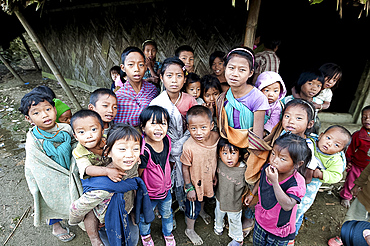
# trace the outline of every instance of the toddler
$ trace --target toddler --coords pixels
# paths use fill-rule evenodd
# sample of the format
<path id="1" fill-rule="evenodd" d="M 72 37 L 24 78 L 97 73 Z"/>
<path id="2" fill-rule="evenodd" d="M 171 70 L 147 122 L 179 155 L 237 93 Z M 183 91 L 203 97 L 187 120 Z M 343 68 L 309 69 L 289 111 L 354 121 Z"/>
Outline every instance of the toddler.
<path id="1" fill-rule="evenodd" d="M 245 204 L 249 205 L 257 191 L 259 200 L 255 208 L 255 213 L 256 221 L 253 236 L 253 245 L 293 245 L 295 236 L 295 222 L 297 207 L 304 195 L 306 190 L 304 177 L 297 171 L 299 167 L 306 165 L 311 157 L 311 152 L 306 143 L 305 139 L 295 134 L 287 133 L 277 139 L 270 154 L 269 162 L 263 166 L 260 179 L 256 184 L 251 193 L 245 200 Z"/>
<path id="2" fill-rule="evenodd" d="M 115 91 L 116 87 L 115 82 L 120 76 L 120 70 L 121 70 L 119 66 L 114 66 L 110 69 L 109 73 L 111 80 L 112 78 L 111 90 L 114 91 Z"/>
<path id="3" fill-rule="evenodd" d="M 53 100 L 55 104 L 55 107 L 57 111 L 56 120 L 57 123 L 65 123 L 70 124 L 70 120 L 72 116 L 71 110 L 70 107 L 60 100 L 55 98 Z"/>
<path id="4" fill-rule="evenodd" d="M 217 150 L 219 157 L 217 166 L 218 180 L 218 185 L 216 193 L 216 201 L 215 216 L 214 231 L 217 235 L 221 235 L 223 231 L 225 214 L 226 215 L 227 213 L 229 226 L 229 235 L 233 240 L 227 245 L 232 246 L 243 245 L 243 237 L 241 217 L 242 217 L 242 196 L 246 187 L 246 183 L 244 179 L 244 174 L 246 170 L 246 165 L 242 160 L 241 162 L 242 154 L 239 148 L 229 143 L 227 139 L 221 138 L 218 143 Z"/>
<path id="5" fill-rule="evenodd" d="M 352 136 L 352 140 L 346 153 L 347 167 L 347 174 L 345 182 L 343 187 L 340 193 L 340 197 L 342 198 L 341 205 L 347 208 L 350 206 L 350 201 L 352 198 L 351 190 L 354 186 L 354 181 L 359 177 L 361 173 L 368 165 L 370 161 L 370 106 L 367 106 L 362 109 L 362 128 L 358 131 L 355 132 Z"/>
<path id="6" fill-rule="evenodd" d="M 186 81 L 184 87 L 183 86 L 183 91 L 193 96 L 196 100 L 198 104 L 198 105 L 202 105 L 204 102 L 205 101 L 201 98 L 201 94 L 202 88 L 201 83 L 199 75 L 198 75 L 194 73 L 189 73 L 186 77 Z"/>
<path id="7" fill-rule="evenodd" d="M 74 233 L 70 232 L 68 227 L 63 228 L 59 222 L 68 218 L 69 210 L 69 205 L 80 196 L 82 190 L 81 183 L 78 177 L 78 171 L 71 156 L 72 148 L 72 130 L 69 124 L 61 123 L 56 123 L 56 111 L 54 101 L 47 94 L 43 94 L 31 91 L 24 96 L 21 100 L 20 112 L 25 115 L 25 120 L 34 125 L 27 134 L 26 145 L 25 175 L 27 183 L 34 199 L 34 225 L 39 226 L 42 220 L 46 220 L 48 224 L 53 226 L 53 235 L 57 237 L 60 241 L 66 242 L 70 241 L 75 237 Z"/>
<path id="8" fill-rule="evenodd" d="M 267 71 L 260 74 L 257 79 L 255 85 L 258 89 L 262 91 L 263 94 L 267 97 L 270 108 L 266 111 L 266 115 L 268 119 L 264 125 L 264 129 L 270 132 L 277 124 L 280 120 L 281 114 L 283 108 L 283 104 L 279 101 L 286 96 L 286 88 L 284 83 L 281 77 L 277 72 Z"/>
<path id="9" fill-rule="evenodd" d="M 95 90 L 90 96 L 90 102 L 88 106 L 88 109 L 97 112 L 100 116 L 104 124 L 103 131 L 104 129 L 103 136 L 104 137 L 106 137 L 109 130 L 117 113 L 117 99 L 115 93 L 108 89 L 104 88 L 102 88 Z"/>
<path id="10" fill-rule="evenodd" d="M 182 45 L 175 50 L 175 56 L 184 62 L 186 71 L 190 73 L 194 73 L 195 72 L 194 59 L 194 49 L 188 45 Z"/>
<path id="11" fill-rule="evenodd" d="M 141 126 L 144 137 L 142 145 L 143 147 L 141 153 L 141 163 L 139 166 L 139 174 L 146 185 L 153 209 L 154 210 L 157 206 L 162 222 L 162 232 L 166 242 L 166 246 L 172 246 L 177 244 L 172 233 L 173 227 L 173 218 L 171 206 L 172 205 L 171 186 L 171 169 L 169 160 L 171 147 L 171 141 L 167 134 L 169 120 L 169 116 L 167 110 L 159 106 L 149 106 L 148 108 L 144 109 L 140 115 Z M 154 245 L 150 232 L 151 223 L 148 224 L 141 220 L 139 226 L 143 245 Z"/>
<path id="12" fill-rule="evenodd" d="M 185 143 L 183 147 L 183 152 L 181 156 L 182 168 L 185 186 L 186 198 L 185 206 L 186 226 L 185 235 L 191 240 L 194 245 L 200 245 L 204 242 L 194 229 L 194 224 L 199 214 L 207 224 L 211 218 L 203 209 L 204 205 L 203 198 L 205 196 L 210 198 L 214 196 L 213 188 L 216 181 L 215 175 L 217 164 L 217 145 L 219 138 L 218 133 L 212 130 L 214 124 L 212 120 L 212 112 L 207 108 L 200 105 L 196 105 L 189 109 L 187 113 L 187 124 L 191 137 Z"/>

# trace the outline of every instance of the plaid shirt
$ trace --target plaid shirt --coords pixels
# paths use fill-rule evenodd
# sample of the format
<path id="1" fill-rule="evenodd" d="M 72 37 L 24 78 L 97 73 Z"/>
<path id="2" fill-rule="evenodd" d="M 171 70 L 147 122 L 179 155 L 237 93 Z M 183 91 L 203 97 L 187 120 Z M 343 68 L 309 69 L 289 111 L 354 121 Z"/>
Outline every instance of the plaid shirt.
<path id="1" fill-rule="evenodd" d="M 138 126 L 140 123 L 139 116 L 143 109 L 149 106 L 149 104 L 158 94 L 156 87 L 152 84 L 144 80 L 143 81 L 141 89 L 138 94 L 134 90 L 128 80 L 125 82 L 123 87 L 119 89 L 116 93 L 118 107 L 116 116 L 114 120 L 115 123 L 125 123 L 129 124 L 133 126 Z"/>

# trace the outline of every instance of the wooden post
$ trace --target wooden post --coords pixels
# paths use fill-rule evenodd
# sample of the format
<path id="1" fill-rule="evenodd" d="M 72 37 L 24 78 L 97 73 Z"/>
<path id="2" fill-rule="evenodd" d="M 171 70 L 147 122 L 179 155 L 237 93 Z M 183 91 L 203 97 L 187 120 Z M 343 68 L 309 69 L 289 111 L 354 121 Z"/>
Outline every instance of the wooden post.
<path id="1" fill-rule="evenodd" d="M 8 69 L 18 81 L 24 83 L 23 79 L 22 79 L 10 65 L 4 57 L 0 54 L 0 59 Z"/>
<path id="2" fill-rule="evenodd" d="M 70 88 L 65 80 L 54 62 L 44 46 L 41 42 L 36 34 L 23 15 L 19 10 L 15 10 L 14 12 L 17 17 L 40 52 L 46 62 L 59 82 L 69 98 L 72 102 L 77 110 L 78 110 L 82 109 L 78 101 L 72 92 Z"/>
<path id="3" fill-rule="evenodd" d="M 252 49 L 254 43 L 257 26 L 259 13 L 260 10 L 261 0 L 251 0 L 251 3 L 249 11 L 248 16 L 246 27 L 246 30 L 244 40 L 244 46 L 248 47 Z"/>
<path id="4" fill-rule="evenodd" d="M 30 49 L 25 39 L 22 34 L 19 36 L 22 41 L 22 42 L 26 49 L 28 54 L 31 59 L 36 70 L 39 71 L 40 69 Z"/>

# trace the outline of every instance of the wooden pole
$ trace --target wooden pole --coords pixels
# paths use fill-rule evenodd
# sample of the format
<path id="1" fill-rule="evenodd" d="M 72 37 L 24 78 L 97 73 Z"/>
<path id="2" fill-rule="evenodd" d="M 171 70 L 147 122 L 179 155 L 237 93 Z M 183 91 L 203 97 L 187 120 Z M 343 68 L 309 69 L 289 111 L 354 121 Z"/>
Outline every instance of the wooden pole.
<path id="1" fill-rule="evenodd" d="M 77 110 L 83 109 L 82 108 L 78 101 L 72 92 L 66 81 L 64 79 L 56 65 L 49 54 L 44 46 L 41 42 L 36 34 L 23 15 L 19 10 L 15 10 L 14 12 L 17 17 L 40 52 L 46 62 L 59 82 L 69 98 L 72 102 Z"/>
<path id="2" fill-rule="evenodd" d="M 22 79 L 10 65 L 4 57 L 0 54 L 0 59 L 8 69 L 18 81 L 24 83 L 23 79 Z"/>
<path id="3" fill-rule="evenodd" d="M 251 0 L 251 3 L 249 11 L 248 16 L 246 27 L 246 30 L 244 40 L 244 46 L 248 47 L 252 49 L 253 47 L 258 21 L 259 12 L 260 10 L 261 0 Z"/>
<path id="4" fill-rule="evenodd" d="M 31 59 L 36 70 L 39 71 L 40 69 L 30 49 L 25 39 L 22 34 L 19 36 L 22 41 L 22 42 L 26 49 L 28 54 Z"/>

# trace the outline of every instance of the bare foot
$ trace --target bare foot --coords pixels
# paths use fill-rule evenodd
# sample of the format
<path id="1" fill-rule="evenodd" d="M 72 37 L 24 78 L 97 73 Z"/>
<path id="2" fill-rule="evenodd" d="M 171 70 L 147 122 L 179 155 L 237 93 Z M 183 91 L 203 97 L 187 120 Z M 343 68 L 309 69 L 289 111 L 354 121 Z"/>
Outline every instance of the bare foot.
<path id="1" fill-rule="evenodd" d="M 71 240 L 75 237 L 75 234 L 71 232 L 70 233 L 68 228 L 66 228 L 66 229 L 61 226 L 59 222 L 53 224 L 53 230 L 52 234 L 58 238 L 60 240 L 64 242 L 67 242 Z"/>
<path id="2" fill-rule="evenodd" d="M 206 225 L 210 224 L 211 222 L 211 216 L 208 214 L 203 210 L 201 210 L 199 214 L 200 217 L 202 218 Z"/>
<path id="3" fill-rule="evenodd" d="M 350 200 L 344 199 L 341 200 L 341 205 L 346 208 L 348 209 L 350 206 Z"/>
<path id="4" fill-rule="evenodd" d="M 201 238 L 194 230 L 190 229 L 186 229 L 185 231 L 185 235 L 189 238 L 194 245 L 201 245 L 203 244 L 203 240 Z"/>

